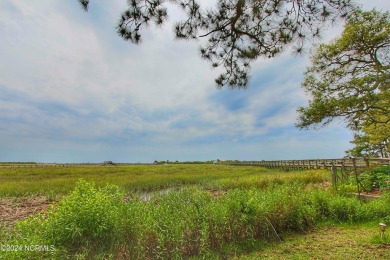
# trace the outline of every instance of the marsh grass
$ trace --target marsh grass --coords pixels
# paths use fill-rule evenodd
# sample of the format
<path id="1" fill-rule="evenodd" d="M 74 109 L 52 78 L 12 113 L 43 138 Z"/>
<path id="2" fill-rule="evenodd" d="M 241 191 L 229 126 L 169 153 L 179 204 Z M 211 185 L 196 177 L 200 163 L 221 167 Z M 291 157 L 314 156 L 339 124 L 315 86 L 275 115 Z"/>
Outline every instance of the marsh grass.
<path id="1" fill-rule="evenodd" d="M 94 182 L 99 188 L 111 184 L 119 186 L 129 193 L 147 192 L 165 189 L 171 187 L 175 188 L 191 185 L 201 186 L 207 189 L 218 189 L 247 188 L 255 187 L 260 188 L 265 188 L 271 183 L 284 183 L 292 180 L 292 179 L 307 183 L 320 183 L 329 180 L 329 171 L 315 170 L 296 172 L 285 172 L 278 170 L 271 170 L 260 167 L 250 166 L 245 167 L 237 166 L 204 164 L 194 165 L 176 165 L 146 165 L 124 166 L 96 166 L 64 167 L 0 168 L 0 197 L 15 197 L 44 195 L 54 199 L 66 194 L 74 189 L 78 180 L 82 179 Z"/>

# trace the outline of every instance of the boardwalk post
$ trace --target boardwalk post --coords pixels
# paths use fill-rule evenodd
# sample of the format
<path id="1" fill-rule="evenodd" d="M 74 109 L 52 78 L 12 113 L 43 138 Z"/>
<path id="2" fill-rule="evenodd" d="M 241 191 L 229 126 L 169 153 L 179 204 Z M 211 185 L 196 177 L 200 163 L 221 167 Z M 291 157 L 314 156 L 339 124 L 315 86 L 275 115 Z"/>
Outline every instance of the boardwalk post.
<path id="1" fill-rule="evenodd" d="M 335 167 L 332 161 L 331 163 L 331 168 L 332 182 L 333 186 L 337 189 L 337 179 L 335 169 Z"/>
<path id="2" fill-rule="evenodd" d="M 342 165 L 342 179 L 344 182 L 347 178 L 345 167 L 345 165 L 344 158 L 341 163 Z"/>
<path id="3" fill-rule="evenodd" d="M 369 159 L 368 158 L 364 158 L 365 166 L 366 169 L 369 169 Z"/>
<path id="4" fill-rule="evenodd" d="M 356 179 L 356 182 L 358 190 L 358 196 L 359 200 L 361 198 L 360 193 L 360 186 L 359 182 L 357 169 L 356 164 L 356 159 L 354 158 L 352 159 L 354 171 Z"/>

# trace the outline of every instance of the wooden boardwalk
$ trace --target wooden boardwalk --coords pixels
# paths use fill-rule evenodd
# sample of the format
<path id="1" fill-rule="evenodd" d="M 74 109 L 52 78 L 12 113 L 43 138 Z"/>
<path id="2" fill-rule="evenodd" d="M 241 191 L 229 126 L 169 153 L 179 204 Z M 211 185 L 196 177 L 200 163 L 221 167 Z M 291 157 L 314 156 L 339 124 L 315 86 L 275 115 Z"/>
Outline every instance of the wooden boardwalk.
<path id="1" fill-rule="evenodd" d="M 259 166 L 267 168 L 279 168 L 287 170 L 319 169 L 323 169 L 340 168 L 344 170 L 350 169 L 361 168 L 368 168 L 379 165 L 390 165 L 390 158 L 343 158 L 341 159 L 319 159 L 297 160 L 284 160 L 264 161 L 266 160 L 258 161 L 222 161 L 221 164 L 233 165 L 242 166 Z"/>
<path id="2" fill-rule="evenodd" d="M 338 169 L 340 168 L 344 170 L 358 168 L 369 168 L 378 165 L 390 165 L 390 158 L 342 158 L 340 159 L 318 159 L 296 160 L 280 160 L 264 161 L 266 160 L 258 161 L 240 161 L 236 160 L 220 161 L 219 164 L 242 166 L 258 166 L 268 168 L 281 168 L 287 170 L 319 169 L 329 169 L 334 168 Z M 112 166 L 111 164 L 97 163 L 50 163 L 10 164 L 2 163 L 0 167 L 5 168 L 30 168 L 53 167 L 83 167 Z M 115 163 L 114 165 L 120 166 L 143 165 L 155 165 L 151 163 Z"/>

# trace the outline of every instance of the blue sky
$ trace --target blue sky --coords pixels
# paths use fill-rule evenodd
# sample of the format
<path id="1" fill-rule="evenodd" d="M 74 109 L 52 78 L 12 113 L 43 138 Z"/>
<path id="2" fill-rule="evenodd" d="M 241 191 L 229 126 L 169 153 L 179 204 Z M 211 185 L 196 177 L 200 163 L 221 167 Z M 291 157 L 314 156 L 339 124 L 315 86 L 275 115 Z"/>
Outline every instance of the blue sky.
<path id="1" fill-rule="evenodd" d="M 198 56 L 199 43 L 174 40 L 171 25 L 181 14 L 174 8 L 168 23 L 160 30 L 151 26 L 144 34 L 144 42 L 137 46 L 124 41 L 116 35 L 115 25 L 126 4 L 124 0 L 107 1 L 97 0 L 91 1 L 90 12 L 84 13 L 76 0 L 66 1 L 38 0 L 34 1 L 12 0 L 1 0 L 0 7 L 0 161 L 75 162 L 98 162 L 108 160 L 119 162 L 152 162 L 156 160 L 168 160 L 175 161 L 225 159 L 254 160 L 324 158 L 336 158 L 344 156 L 344 151 L 350 148 L 351 133 L 339 121 L 321 130 L 300 131 L 294 127 L 297 117 L 296 108 L 307 103 L 308 97 L 299 86 L 306 67 L 310 64 L 307 56 L 297 57 L 288 52 L 274 59 L 259 60 L 252 65 L 250 87 L 246 90 L 216 89 L 213 80 L 220 74 Z M 363 9 L 390 9 L 390 2 L 386 0 L 363 0 Z M 329 30 L 324 36 L 324 40 L 329 40 L 341 32 L 341 24 Z"/>

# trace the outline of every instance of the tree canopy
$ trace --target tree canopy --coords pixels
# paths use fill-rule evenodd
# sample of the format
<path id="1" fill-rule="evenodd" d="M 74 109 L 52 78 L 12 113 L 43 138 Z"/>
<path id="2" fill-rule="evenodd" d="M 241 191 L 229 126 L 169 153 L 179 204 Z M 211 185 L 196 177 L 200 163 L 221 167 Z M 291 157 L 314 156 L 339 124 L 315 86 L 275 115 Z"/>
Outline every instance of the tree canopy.
<path id="1" fill-rule="evenodd" d="M 213 67 L 223 66 L 225 72 L 215 80 L 218 87 L 227 86 L 233 88 L 245 88 L 248 83 L 250 67 L 251 62 L 261 57 L 271 58 L 284 51 L 287 46 L 294 46 L 296 52 L 301 53 L 305 41 L 318 37 L 325 23 L 332 22 L 345 17 L 352 13 L 355 7 L 354 0 L 218 0 L 216 7 L 209 9 L 203 8 L 199 0 L 128 0 L 128 8 L 121 14 L 117 27 L 118 34 L 124 39 L 134 43 L 140 43 L 142 39 L 142 31 L 148 24 L 153 23 L 160 26 L 168 19 L 167 2 L 178 6 L 186 13 L 187 19 L 175 23 L 174 30 L 176 38 L 189 40 L 203 38 L 207 38 L 207 44 L 199 49 L 201 57 L 211 63 Z M 89 6 L 89 0 L 78 0 L 86 11 Z"/>
<path id="2" fill-rule="evenodd" d="M 357 146 L 349 152 L 355 155 L 368 155 L 379 152 L 383 155 L 388 153 L 390 138 L 390 13 L 373 10 L 368 12 L 358 11 L 348 19 L 341 37 L 328 44 L 320 44 L 314 51 L 312 57 L 312 65 L 307 69 L 302 86 L 311 96 L 308 106 L 298 108 L 299 121 L 296 125 L 300 128 L 307 128 L 313 126 L 324 126 L 336 118 L 340 118 L 346 121 L 349 127 L 356 132 L 353 143 Z"/>
<path id="3" fill-rule="evenodd" d="M 390 157 L 390 124 L 382 124 L 374 123 L 363 126 L 360 131 L 355 132 L 354 139 L 351 143 L 355 145 L 353 148 L 345 152 L 352 157 Z"/>

